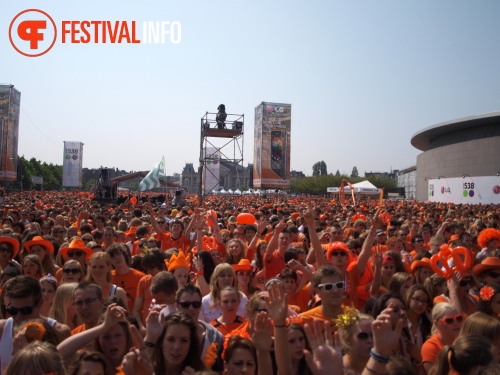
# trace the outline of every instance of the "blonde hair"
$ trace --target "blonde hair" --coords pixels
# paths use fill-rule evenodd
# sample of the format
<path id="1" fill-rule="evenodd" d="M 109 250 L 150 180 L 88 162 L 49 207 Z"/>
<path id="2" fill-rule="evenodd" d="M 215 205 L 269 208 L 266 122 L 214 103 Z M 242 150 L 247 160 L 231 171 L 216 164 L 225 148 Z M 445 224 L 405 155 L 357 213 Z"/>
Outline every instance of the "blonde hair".
<path id="1" fill-rule="evenodd" d="M 39 256 L 35 254 L 29 254 L 25 256 L 22 261 L 22 271 L 24 276 L 24 264 L 26 260 L 28 260 L 34 263 L 38 266 L 38 270 L 37 272 L 38 278 L 41 278 L 44 274 L 44 268 L 43 268 L 41 260 Z"/>
<path id="2" fill-rule="evenodd" d="M 358 313 L 356 322 L 347 327 L 341 327 L 339 330 L 339 337 L 341 342 L 342 348 L 347 353 L 352 347 L 355 330 L 362 321 L 367 321 L 371 322 L 374 320 L 372 316 L 362 313 Z"/>
<path id="3" fill-rule="evenodd" d="M 49 317 L 54 319 L 60 323 L 68 325 L 69 328 L 72 329 L 76 328 L 76 323 L 70 319 L 69 312 L 67 307 L 67 303 L 73 301 L 73 292 L 77 287 L 79 283 L 64 283 L 58 287 L 51 307 L 49 313 Z"/>
<path id="4" fill-rule="evenodd" d="M 233 283 L 231 286 L 237 289 L 238 288 L 237 283 L 237 279 L 234 271 L 231 265 L 227 263 L 222 263 L 216 266 L 210 280 L 210 294 L 212 297 L 212 307 L 220 300 L 220 288 L 218 284 L 218 279 L 220 275 L 224 273 L 228 273 L 232 275 L 233 279 Z"/>
<path id="5" fill-rule="evenodd" d="M 240 255 L 236 258 L 231 255 L 229 251 L 228 251 L 226 259 L 226 262 L 230 264 L 238 264 L 240 260 L 246 257 L 246 247 L 243 241 L 242 241 L 238 239 L 231 239 L 226 243 L 226 247 L 228 250 L 231 244 L 232 243 L 236 243 L 240 246 L 241 250 L 241 251 Z"/>
<path id="6" fill-rule="evenodd" d="M 433 325 L 431 331 L 432 334 L 435 334 L 437 332 L 436 321 L 443 318 L 444 317 L 451 312 L 453 314 L 458 314 L 458 310 L 452 305 L 448 303 L 444 302 L 443 303 L 439 303 L 434 306 L 432 310 L 432 319 Z"/>
<path id="7" fill-rule="evenodd" d="M 105 252 L 98 252 L 96 253 L 95 253 L 90 257 L 88 262 L 86 280 L 87 280 L 95 282 L 95 281 L 92 276 L 90 271 L 92 264 L 93 260 L 100 260 L 100 259 L 104 260 L 108 268 L 107 273 L 107 279 L 108 283 L 112 281 L 112 276 L 111 272 L 112 264 L 109 255 Z"/>

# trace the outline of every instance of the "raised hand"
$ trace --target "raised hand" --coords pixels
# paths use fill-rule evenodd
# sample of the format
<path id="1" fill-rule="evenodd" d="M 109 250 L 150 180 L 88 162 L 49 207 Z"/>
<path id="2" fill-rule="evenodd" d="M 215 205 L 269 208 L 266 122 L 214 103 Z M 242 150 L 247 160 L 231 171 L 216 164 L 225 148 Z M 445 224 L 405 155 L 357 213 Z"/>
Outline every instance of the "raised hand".
<path id="1" fill-rule="evenodd" d="M 286 324 L 287 313 L 288 311 L 287 300 L 282 283 L 276 282 L 272 282 L 267 289 L 268 295 L 265 299 L 266 299 L 266 306 L 269 316 L 272 320 L 274 324 L 278 326 L 282 326 Z"/>
<path id="2" fill-rule="evenodd" d="M 393 330 L 391 319 L 391 315 L 393 312 L 394 305 L 391 303 L 388 308 L 383 310 L 372 324 L 374 348 L 372 349 L 378 354 L 386 356 L 391 355 L 393 351 L 397 346 L 401 337 L 401 333 L 404 323 L 404 319 L 400 318 L 397 323 L 395 328 Z"/>
<path id="3" fill-rule="evenodd" d="M 273 340 L 271 333 L 272 331 L 272 325 L 271 320 L 266 312 L 259 312 L 254 319 L 254 332 L 252 336 L 252 340 L 257 350 L 263 352 L 270 351 L 272 346 Z"/>
<path id="4" fill-rule="evenodd" d="M 313 324 L 314 330 L 307 324 L 305 324 L 304 329 L 312 351 L 304 350 L 305 357 L 308 365 L 314 375 L 331 375 L 333 369 L 342 369 L 343 366 L 342 353 L 338 332 L 335 333 L 335 341 L 332 336 L 330 322 L 326 321 L 324 323 L 324 334 L 322 333 L 323 327 L 323 323 L 315 318 Z"/>

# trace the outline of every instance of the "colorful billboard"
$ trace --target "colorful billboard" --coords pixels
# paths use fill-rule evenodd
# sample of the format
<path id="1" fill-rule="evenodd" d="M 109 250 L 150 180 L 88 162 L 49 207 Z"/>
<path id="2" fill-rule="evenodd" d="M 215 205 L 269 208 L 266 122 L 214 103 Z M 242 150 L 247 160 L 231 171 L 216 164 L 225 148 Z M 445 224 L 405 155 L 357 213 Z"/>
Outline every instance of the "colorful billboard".
<path id="1" fill-rule="evenodd" d="M 220 171 L 220 152 L 217 148 L 213 147 L 207 147 L 204 149 L 205 163 L 205 167 L 203 173 L 203 187 L 204 194 L 209 194 L 213 191 L 218 191 L 219 187 Z"/>
<path id="2" fill-rule="evenodd" d="M 83 147 L 83 143 L 79 142 L 64 141 L 63 164 L 63 178 L 62 187 L 80 187 L 82 184 L 82 169 Z"/>
<path id="3" fill-rule="evenodd" d="M 255 108 L 254 145 L 254 177 L 253 184 L 254 188 L 278 188 L 282 189 L 289 188 L 290 184 L 290 156 L 291 144 L 290 140 L 291 124 L 291 104 L 263 102 Z"/>
<path id="4" fill-rule="evenodd" d="M 0 133 L 0 179 L 5 181 L 15 181 L 17 177 L 18 147 L 19 128 L 20 106 L 20 99 L 21 93 L 15 89 L 13 85 L 0 85 L 0 124 L 1 128 Z"/>
<path id="5" fill-rule="evenodd" d="M 500 204 L 500 177 L 496 176 L 487 176 L 469 177 L 467 174 L 466 177 L 430 179 L 428 181 L 428 200 L 432 202 L 448 202 L 458 204 Z"/>

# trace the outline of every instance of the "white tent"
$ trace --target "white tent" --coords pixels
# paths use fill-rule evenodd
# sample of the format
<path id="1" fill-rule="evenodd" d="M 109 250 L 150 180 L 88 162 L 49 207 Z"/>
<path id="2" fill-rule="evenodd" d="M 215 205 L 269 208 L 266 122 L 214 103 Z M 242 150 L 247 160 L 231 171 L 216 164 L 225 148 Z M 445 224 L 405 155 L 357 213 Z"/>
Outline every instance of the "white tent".
<path id="1" fill-rule="evenodd" d="M 365 180 L 355 184 L 353 184 L 355 194 L 378 195 L 381 191 L 371 183 L 369 181 Z M 327 190 L 328 193 L 340 193 L 340 188 L 338 187 L 328 187 Z M 347 193 L 351 193 L 351 188 L 349 185 L 345 185 L 347 186 L 344 186 L 344 191 L 347 195 Z"/>

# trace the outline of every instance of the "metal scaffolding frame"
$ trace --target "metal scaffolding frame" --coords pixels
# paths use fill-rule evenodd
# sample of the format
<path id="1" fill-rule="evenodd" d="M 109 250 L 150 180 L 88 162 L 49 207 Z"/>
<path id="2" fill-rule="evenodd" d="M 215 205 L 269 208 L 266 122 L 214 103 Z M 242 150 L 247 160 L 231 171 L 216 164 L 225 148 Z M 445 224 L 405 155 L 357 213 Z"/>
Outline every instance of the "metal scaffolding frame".
<path id="1" fill-rule="evenodd" d="M 198 174 L 199 174 L 198 183 L 198 195 L 199 205 L 201 206 L 203 202 L 204 191 L 212 191 L 230 172 L 234 170 L 238 173 L 238 164 L 243 168 L 244 132 L 244 114 L 228 114 L 223 128 L 219 128 L 216 118 L 217 113 L 206 112 L 201 118 L 200 131 L 200 150 Z M 226 162 L 231 166 L 224 175 L 215 176 L 210 169 L 206 168 L 207 164 L 211 163 L 212 158 L 207 157 L 204 152 L 208 146 L 215 148 L 220 154 L 220 160 Z M 216 179 L 217 183 L 211 188 L 203 189 L 204 175 L 208 172 Z"/>

